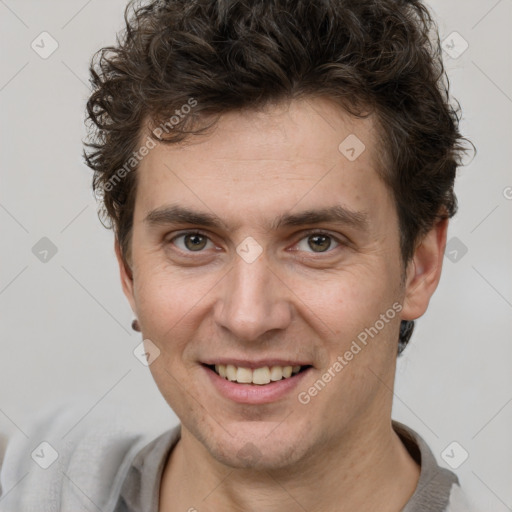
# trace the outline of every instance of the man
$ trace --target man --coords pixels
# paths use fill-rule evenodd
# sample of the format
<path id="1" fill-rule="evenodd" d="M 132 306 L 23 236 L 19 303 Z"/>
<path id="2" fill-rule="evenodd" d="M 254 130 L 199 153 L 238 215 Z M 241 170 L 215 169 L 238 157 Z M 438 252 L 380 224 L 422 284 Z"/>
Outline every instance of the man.
<path id="1" fill-rule="evenodd" d="M 123 289 L 135 315 L 134 328 L 142 332 L 149 367 L 161 393 L 181 422 L 149 444 L 104 426 L 105 436 L 94 437 L 87 431 L 61 453 L 61 470 L 47 484 L 53 492 L 38 490 L 39 510 L 75 510 L 78 503 L 105 511 L 360 511 L 396 512 L 466 510 L 456 475 L 438 466 L 431 451 L 418 434 L 391 419 L 392 394 L 397 354 L 406 347 L 415 319 L 423 315 L 440 279 L 448 220 L 457 210 L 453 184 L 462 149 L 457 115 L 449 103 L 438 43 L 428 39 L 434 22 L 420 1 L 256 0 L 252 2 L 209 0 L 168 0 L 143 4 L 127 17 L 127 29 L 117 46 L 103 49 L 91 68 L 94 90 L 87 105 L 93 131 L 85 159 L 94 172 L 94 186 L 102 201 L 104 217 L 112 224 Z M 29 484 L 20 503 L 36 507 Z"/>

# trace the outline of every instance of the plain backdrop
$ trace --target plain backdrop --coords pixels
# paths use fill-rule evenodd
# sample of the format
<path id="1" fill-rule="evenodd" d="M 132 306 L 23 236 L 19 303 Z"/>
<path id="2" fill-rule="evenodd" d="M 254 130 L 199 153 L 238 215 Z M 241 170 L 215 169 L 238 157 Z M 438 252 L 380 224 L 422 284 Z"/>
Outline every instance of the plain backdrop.
<path id="1" fill-rule="evenodd" d="M 154 384 L 148 369 L 131 353 L 141 340 L 130 328 L 132 313 L 121 290 L 113 248 L 113 234 L 100 226 L 90 185 L 92 173 L 82 161 L 84 106 L 88 93 L 88 64 L 93 52 L 115 41 L 115 34 L 123 25 L 124 0 L 74 0 L 70 1 L 0 0 L 1 76 L 0 80 L 1 132 L 0 224 L 1 228 L 0 302 L 2 332 L 0 364 L 0 430 L 5 440 L 18 430 L 25 431 L 36 413 L 68 400 L 78 405 L 81 415 L 124 408 L 130 421 L 139 428 L 161 433 L 175 418 Z M 459 170 L 456 186 L 460 211 L 450 225 L 448 247 L 441 282 L 427 313 L 418 321 L 411 343 L 398 363 L 393 417 L 417 430 L 430 445 L 441 465 L 448 467 L 441 454 L 447 447 L 460 458 L 466 451 L 469 457 L 455 470 L 478 510 L 501 512 L 512 510 L 512 269 L 512 175 L 510 169 L 512 134 L 512 62 L 510 58 L 512 1 L 438 0 L 429 3 L 439 24 L 441 38 L 453 55 L 444 54 L 453 94 L 463 108 L 462 132 L 476 144 L 478 155 Z M 45 30 L 59 46 L 48 58 L 43 58 L 30 46 Z M 47 262 L 40 261 L 37 243 L 49 249 Z M 45 52 L 54 43 L 45 34 Z"/>

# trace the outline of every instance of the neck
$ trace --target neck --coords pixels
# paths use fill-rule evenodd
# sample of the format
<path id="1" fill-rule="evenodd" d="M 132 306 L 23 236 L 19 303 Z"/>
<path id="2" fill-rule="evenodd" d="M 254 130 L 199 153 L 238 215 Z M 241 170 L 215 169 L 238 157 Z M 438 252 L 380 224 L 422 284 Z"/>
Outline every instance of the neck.
<path id="1" fill-rule="evenodd" d="M 383 512 L 398 512 L 403 508 L 414 492 L 419 478 L 419 467 L 411 457 L 389 422 L 376 429 L 375 424 L 363 422 L 349 432 L 343 432 L 338 440 L 325 440 L 325 446 L 316 446 L 314 453 L 301 463 L 273 470 L 260 471 L 229 467 L 212 458 L 201 443 L 182 425 L 181 439 L 173 450 L 164 470 L 160 494 L 160 512 L 170 512 L 174 510 L 197 510 L 201 512 L 212 512 L 220 510 L 265 510 L 269 512 L 277 512 L 285 509 L 294 511 L 313 510 L 323 510 L 327 512 L 346 512 L 356 510 L 379 510 Z"/>

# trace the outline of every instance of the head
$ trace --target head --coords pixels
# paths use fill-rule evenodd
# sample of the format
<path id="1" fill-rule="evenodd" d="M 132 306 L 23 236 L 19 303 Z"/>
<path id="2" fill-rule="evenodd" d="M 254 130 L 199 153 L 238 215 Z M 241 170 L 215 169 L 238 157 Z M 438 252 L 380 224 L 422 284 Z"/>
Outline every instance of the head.
<path id="1" fill-rule="evenodd" d="M 453 185 L 463 149 L 456 110 L 451 106 L 434 23 L 422 2 L 391 0 L 257 1 L 172 0 L 127 7 L 126 28 L 116 46 L 101 49 L 90 67 L 94 90 L 87 104 L 92 136 L 84 157 L 94 172 L 94 188 L 101 200 L 101 215 L 114 230 L 123 288 L 145 335 L 161 352 L 150 368 L 160 391 L 188 429 L 219 460 L 236 465 L 236 455 L 250 439 L 257 445 L 263 466 L 300 458 L 357 424 L 389 416 L 396 355 L 408 343 L 414 320 L 424 313 L 440 277 L 448 219 L 457 211 Z M 312 367 L 301 377 L 303 398 L 247 406 L 227 400 L 211 387 L 204 364 L 227 358 L 262 361 L 268 357 L 305 362 Z M 352 355 L 339 371 L 334 362 L 349 351 Z M 273 436 L 267 433 L 289 413 L 289 417 Z M 307 392 L 320 379 L 316 392 Z"/>

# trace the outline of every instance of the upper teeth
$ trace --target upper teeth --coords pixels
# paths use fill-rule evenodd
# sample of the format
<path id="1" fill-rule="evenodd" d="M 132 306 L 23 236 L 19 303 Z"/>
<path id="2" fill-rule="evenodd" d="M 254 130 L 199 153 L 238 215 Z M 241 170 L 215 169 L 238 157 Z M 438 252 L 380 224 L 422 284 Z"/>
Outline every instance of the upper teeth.
<path id="1" fill-rule="evenodd" d="M 238 367 L 229 364 L 225 365 L 220 364 L 215 366 L 215 371 L 221 376 L 231 381 L 235 381 L 239 383 L 267 384 L 272 381 L 278 381 L 283 378 L 288 378 L 293 374 L 297 374 L 300 370 L 301 366 L 274 366 L 270 367 L 266 366 L 252 370 L 251 368 Z"/>

